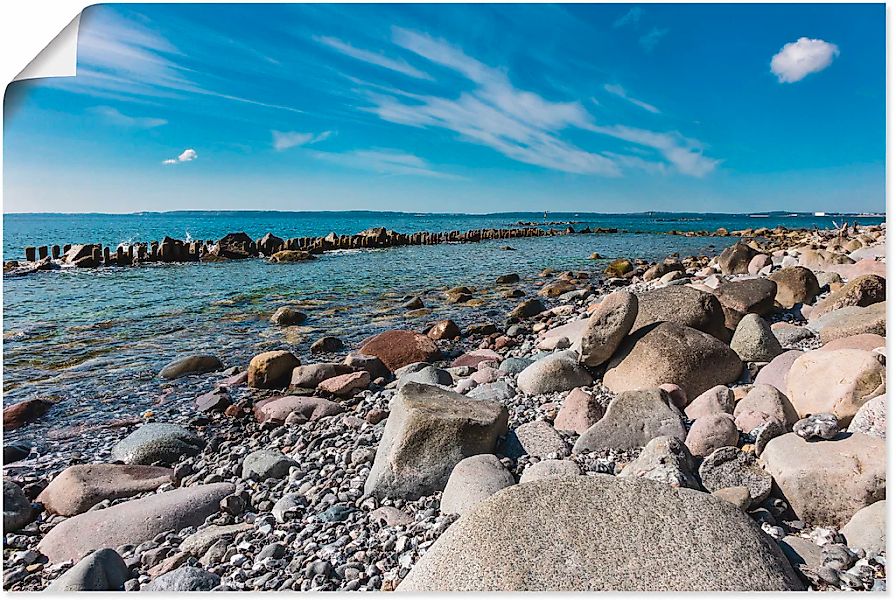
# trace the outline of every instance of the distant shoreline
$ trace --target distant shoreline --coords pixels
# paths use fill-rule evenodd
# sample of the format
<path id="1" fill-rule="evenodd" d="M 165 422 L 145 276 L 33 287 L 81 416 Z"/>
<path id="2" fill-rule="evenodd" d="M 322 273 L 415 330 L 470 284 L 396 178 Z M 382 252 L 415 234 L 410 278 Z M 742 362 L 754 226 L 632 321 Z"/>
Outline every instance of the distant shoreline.
<path id="1" fill-rule="evenodd" d="M 72 215 L 95 216 L 186 215 L 207 214 L 211 215 L 234 214 L 275 214 L 292 215 L 297 214 L 318 215 L 352 214 L 371 215 L 369 214 L 411 216 L 419 215 L 428 217 L 439 216 L 451 217 L 466 216 L 477 217 L 517 215 L 543 215 L 545 211 L 508 211 L 479 213 L 372 210 L 258 210 L 244 209 L 222 210 L 197 210 L 119 212 L 114 213 L 100 212 L 4 212 L 2 217 L 15 216 L 61 216 Z M 773 216 L 780 217 L 807 217 L 820 216 L 811 211 L 799 211 L 777 210 L 775 211 L 753 211 L 737 213 L 714 212 L 674 211 L 606 212 L 584 211 L 564 211 L 548 212 L 548 217 L 560 215 L 613 217 L 614 216 L 654 216 L 675 215 L 688 216 L 764 218 Z M 886 211 L 880 212 L 825 212 L 824 217 L 875 218 L 886 218 Z"/>

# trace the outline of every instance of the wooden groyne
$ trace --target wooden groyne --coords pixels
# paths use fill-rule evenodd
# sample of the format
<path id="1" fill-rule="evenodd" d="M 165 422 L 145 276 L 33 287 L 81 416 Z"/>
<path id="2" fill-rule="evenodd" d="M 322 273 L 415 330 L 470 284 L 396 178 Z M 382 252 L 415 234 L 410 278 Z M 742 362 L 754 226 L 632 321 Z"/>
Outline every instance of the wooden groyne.
<path id="1" fill-rule="evenodd" d="M 28 267 L 32 270 L 50 269 L 65 265 L 87 268 L 106 266 L 128 266 L 154 262 L 172 263 L 181 262 L 213 262 L 273 256 L 279 252 L 288 251 L 310 255 L 336 250 L 370 249 L 417 245 L 430 245 L 446 243 L 471 243 L 489 240 L 505 240 L 575 234 L 602 233 L 618 233 L 616 228 L 579 229 L 569 226 L 564 229 L 525 227 L 434 232 L 400 233 L 382 228 L 372 228 L 353 235 L 340 235 L 332 233 L 322 237 L 297 237 L 284 239 L 269 233 L 255 241 L 245 233 L 231 233 L 218 240 L 185 241 L 166 237 L 160 241 L 142 242 L 119 245 L 116 249 L 98 244 L 70 244 L 46 246 L 29 246 L 24 249 L 26 265 L 7 264 L 5 270 Z"/>

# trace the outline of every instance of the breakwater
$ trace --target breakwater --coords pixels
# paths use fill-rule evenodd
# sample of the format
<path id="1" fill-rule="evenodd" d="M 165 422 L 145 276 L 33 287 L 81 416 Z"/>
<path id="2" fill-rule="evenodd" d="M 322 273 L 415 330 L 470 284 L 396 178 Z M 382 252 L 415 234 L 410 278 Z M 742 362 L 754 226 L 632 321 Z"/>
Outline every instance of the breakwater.
<path id="1" fill-rule="evenodd" d="M 569 226 L 564 229 L 546 229 L 538 227 L 488 228 L 460 231 L 401 233 L 383 228 L 371 228 L 353 235 L 340 235 L 332 233 L 322 237 L 296 237 L 284 239 L 270 233 L 254 240 L 245 233 L 231 233 L 218 240 L 187 241 L 166 237 L 160 241 L 140 242 L 119 245 L 115 249 L 101 244 L 75 244 L 28 246 L 24 248 L 25 260 L 32 269 L 55 268 L 62 264 L 85 268 L 96 268 L 102 266 L 129 266 L 147 262 L 213 262 L 225 260 L 239 260 L 254 257 L 275 257 L 279 253 L 294 253 L 282 256 L 282 261 L 303 260 L 325 251 L 384 248 L 413 245 L 429 245 L 445 243 L 472 243 L 487 240 L 504 240 L 561 235 L 599 233 L 618 233 L 616 228 L 579 229 Z"/>

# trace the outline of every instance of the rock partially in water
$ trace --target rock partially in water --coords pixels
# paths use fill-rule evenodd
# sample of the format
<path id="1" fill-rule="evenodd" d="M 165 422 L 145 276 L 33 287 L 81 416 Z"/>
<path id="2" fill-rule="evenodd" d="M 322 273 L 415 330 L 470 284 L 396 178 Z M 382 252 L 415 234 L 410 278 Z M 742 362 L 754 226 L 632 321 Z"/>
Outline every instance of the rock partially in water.
<path id="1" fill-rule="evenodd" d="M 340 352 L 344 347 L 344 342 L 339 338 L 332 336 L 324 336 L 313 343 L 310 348 L 310 352 L 313 354 L 322 354 Z"/>
<path id="2" fill-rule="evenodd" d="M 112 450 L 112 459 L 132 465 L 150 465 L 155 463 L 176 464 L 181 457 L 197 455 L 205 446 L 205 442 L 195 434 L 181 426 L 169 423 L 148 423 L 138 428 L 114 446 Z"/>
<path id="3" fill-rule="evenodd" d="M 446 340 L 459 338 L 461 335 L 461 331 L 458 325 L 453 321 L 449 319 L 447 320 L 441 320 L 437 322 L 431 327 L 427 333 L 427 336 L 434 340 Z"/>
<path id="4" fill-rule="evenodd" d="M 3 429 L 15 429 L 21 427 L 38 419 L 46 413 L 54 404 L 50 402 L 42 399 L 29 399 L 3 408 Z"/>
<path id="5" fill-rule="evenodd" d="M 394 371 L 404 366 L 417 362 L 433 362 L 439 358 L 441 354 L 438 348 L 432 340 L 426 336 L 414 332 L 401 330 L 389 330 L 374 336 L 365 341 L 360 350 L 363 355 L 377 356 L 390 371 Z"/>
<path id="6" fill-rule="evenodd" d="M 293 370 L 302 363 L 289 351 L 269 351 L 254 356 L 249 363 L 248 376 L 248 385 L 253 388 L 272 389 L 284 389 L 289 385 L 292 377 Z"/>
<path id="7" fill-rule="evenodd" d="M 167 365 L 159 372 L 159 376 L 165 379 L 175 379 L 186 375 L 207 373 L 222 370 L 224 366 L 221 360 L 217 356 L 202 354 L 198 354 L 181 358 L 171 362 Z"/>
<path id="8" fill-rule="evenodd" d="M 270 322 L 276 325 L 287 326 L 299 325 L 307 320 L 307 314 L 287 306 L 282 306 L 276 310 L 270 318 Z"/>

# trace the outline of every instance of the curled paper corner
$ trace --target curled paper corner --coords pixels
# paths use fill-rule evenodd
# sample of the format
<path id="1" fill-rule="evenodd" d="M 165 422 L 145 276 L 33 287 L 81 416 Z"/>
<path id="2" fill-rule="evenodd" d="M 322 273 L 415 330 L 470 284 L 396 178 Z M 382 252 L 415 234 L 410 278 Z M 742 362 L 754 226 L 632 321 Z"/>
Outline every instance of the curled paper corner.
<path id="1" fill-rule="evenodd" d="M 12 81 L 18 81 L 29 79 L 52 77 L 72 77 L 76 75 L 77 57 L 77 47 L 78 35 L 81 12 L 43 49 L 37 55 Z"/>

